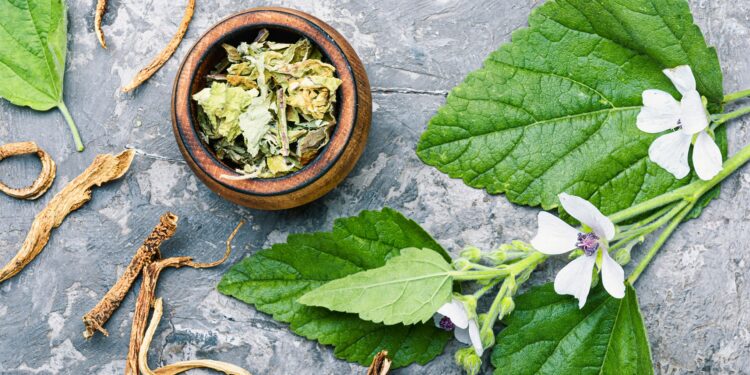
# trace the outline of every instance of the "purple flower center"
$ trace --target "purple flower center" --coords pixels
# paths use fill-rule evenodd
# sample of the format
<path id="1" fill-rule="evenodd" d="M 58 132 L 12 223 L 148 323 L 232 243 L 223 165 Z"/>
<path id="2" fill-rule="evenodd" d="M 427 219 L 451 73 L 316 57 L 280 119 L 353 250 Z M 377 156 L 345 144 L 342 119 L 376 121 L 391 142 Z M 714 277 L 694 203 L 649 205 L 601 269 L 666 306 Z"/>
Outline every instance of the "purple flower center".
<path id="1" fill-rule="evenodd" d="M 593 233 L 579 233 L 577 239 L 576 247 L 584 251 L 587 256 L 592 256 L 596 251 L 599 247 L 599 237 Z"/>
<path id="2" fill-rule="evenodd" d="M 440 328 L 446 331 L 452 331 L 455 327 L 454 323 L 451 321 L 449 317 L 445 316 L 440 320 L 439 324 Z"/>

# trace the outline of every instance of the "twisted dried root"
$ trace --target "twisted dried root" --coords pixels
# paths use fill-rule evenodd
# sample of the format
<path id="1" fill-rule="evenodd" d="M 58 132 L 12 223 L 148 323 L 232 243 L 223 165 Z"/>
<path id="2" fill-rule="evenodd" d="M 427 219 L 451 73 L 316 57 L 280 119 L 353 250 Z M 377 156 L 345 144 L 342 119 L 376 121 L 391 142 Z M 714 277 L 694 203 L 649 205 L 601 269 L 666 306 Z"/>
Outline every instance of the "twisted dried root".
<path id="1" fill-rule="evenodd" d="M 139 354 L 143 345 L 146 325 L 150 308 L 154 303 L 156 286 L 160 274 L 163 269 L 170 267 L 178 268 L 184 266 L 195 268 L 209 268 L 214 267 L 224 262 L 229 256 L 231 252 L 231 245 L 232 241 L 241 227 L 244 223 L 240 222 L 226 241 L 226 251 L 223 257 L 215 262 L 207 263 L 199 263 L 193 262 L 191 257 L 174 257 L 158 260 L 144 268 L 142 284 L 137 299 L 134 313 L 128 354 L 127 357 L 125 375 L 137 375 L 139 367 Z M 174 374 L 179 372 L 164 372 L 160 374 Z"/>
<path id="2" fill-rule="evenodd" d="M 155 227 L 141 246 L 137 251 L 124 273 L 96 306 L 82 317 L 86 328 L 83 336 L 87 339 L 93 336 L 98 330 L 108 337 L 108 331 L 102 327 L 118 307 L 130 289 L 134 281 L 146 266 L 161 258 L 160 251 L 160 246 L 162 242 L 172 237 L 177 229 L 178 216 L 168 212 L 161 216 L 159 224 Z"/>
<path id="3" fill-rule="evenodd" d="M 20 251 L 4 266 L 0 270 L 0 283 L 17 274 L 41 252 L 48 242 L 52 230 L 60 226 L 68 214 L 82 206 L 91 199 L 91 192 L 94 186 L 99 186 L 122 177 L 128 170 L 135 154 L 133 150 L 127 150 L 117 155 L 106 154 L 97 156 L 90 166 L 81 174 L 64 187 L 35 218 Z"/>
<path id="4" fill-rule="evenodd" d="M 33 184 L 25 188 L 15 189 L 0 182 L 0 191 L 14 198 L 33 200 L 39 198 L 50 188 L 54 181 L 56 174 L 56 165 L 53 159 L 45 151 L 40 148 L 33 142 L 21 142 L 17 143 L 13 143 L 0 146 L 0 161 L 6 158 L 13 156 L 36 153 L 40 160 L 42 165 L 41 172 Z"/>

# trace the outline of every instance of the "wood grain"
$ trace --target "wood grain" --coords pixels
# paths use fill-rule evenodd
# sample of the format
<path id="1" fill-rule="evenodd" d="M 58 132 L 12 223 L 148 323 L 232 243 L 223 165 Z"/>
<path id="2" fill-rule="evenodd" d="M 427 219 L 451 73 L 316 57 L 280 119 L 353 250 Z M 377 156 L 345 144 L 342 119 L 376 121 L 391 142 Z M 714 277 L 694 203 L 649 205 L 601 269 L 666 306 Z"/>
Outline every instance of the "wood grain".
<path id="1" fill-rule="evenodd" d="M 364 150 L 371 122 L 372 108 L 370 86 L 364 67 L 355 51 L 342 35 L 326 23 L 306 13 L 290 9 L 274 7 L 251 8 L 228 17 L 207 31 L 191 49 L 180 67 L 173 87 L 172 110 L 173 128 L 178 145 L 190 168 L 209 188 L 225 199 L 247 207 L 268 210 L 288 209 L 308 203 L 324 195 L 338 185 L 351 171 Z M 211 150 L 200 139 L 197 132 L 196 108 L 190 96 L 206 86 L 205 76 L 222 57 L 224 52 L 220 45 L 225 42 L 237 44 L 241 41 L 250 41 L 261 27 L 270 29 L 273 40 L 294 41 L 301 36 L 306 37 L 319 48 L 335 68 L 342 83 L 337 94 L 337 124 L 329 143 L 315 160 L 298 172 L 282 177 L 271 179 L 232 180 L 220 179 L 221 175 L 239 176 L 234 169 L 217 159 Z"/>

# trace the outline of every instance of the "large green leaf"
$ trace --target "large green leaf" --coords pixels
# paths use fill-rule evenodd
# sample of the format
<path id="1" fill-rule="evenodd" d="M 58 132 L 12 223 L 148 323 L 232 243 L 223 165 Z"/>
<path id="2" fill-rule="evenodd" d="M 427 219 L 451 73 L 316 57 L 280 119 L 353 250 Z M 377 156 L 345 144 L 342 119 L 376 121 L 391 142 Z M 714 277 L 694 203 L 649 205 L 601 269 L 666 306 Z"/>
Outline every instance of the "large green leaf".
<path id="1" fill-rule="evenodd" d="M 512 202 L 549 209 L 557 206 L 557 193 L 566 192 L 586 198 L 608 215 L 688 183 L 691 177 L 679 180 L 648 160 L 648 147 L 658 135 L 641 132 L 636 126 L 636 118 L 642 104 L 641 94 L 646 89 L 660 89 L 680 96 L 661 70 L 684 64 L 690 65 L 696 75 L 698 90 L 707 98 L 712 114 L 721 110 L 722 76 L 715 50 L 707 46 L 699 28 L 694 24 L 687 2 L 683 0 L 554 0 L 532 11 L 528 27 L 514 32 L 512 41 L 491 54 L 482 68 L 469 74 L 465 81 L 451 91 L 446 103 L 431 120 L 416 149 L 423 161 L 474 187 L 484 188 L 491 193 L 505 193 Z"/>
<path id="2" fill-rule="evenodd" d="M 381 211 L 364 211 L 359 216 L 336 220 L 332 232 L 290 235 L 286 242 L 258 252 L 235 265 L 224 275 L 219 286 L 219 291 L 253 305 L 260 311 L 270 314 L 278 321 L 289 323 L 294 332 L 307 338 L 335 346 L 334 353 L 337 357 L 367 365 L 375 354 L 384 349 L 388 350 L 397 368 L 415 362 L 423 364 L 440 354 L 451 337 L 450 333 L 435 328 L 432 324 L 402 325 L 388 326 L 359 319 L 357 315 L 331 311 L 324 308 L 303 306 L 296 301 L 299 297 L 327 282 L 366 270 L 383 266 L 388 259 L 399 255 L 401 249 L 412 247 L 433 249 L 447 260 L 451 259 L 443 248 L 415 223 L 394 210 L 385 208 Z"/>
<path id="3" fill-rule="evenodd" d="M 496 369 L 494 374 L 509 374 L 520 375 L 533 374 L 576 375 L 599 374 L 625 374 L 642 375 L 653 374 L 650 349 L 636 294 L 632 286 L 628 285 L 624 299 L 614 299 L 600 286 L 592 290 L 584 308 L 579 310 L 577 301 L 570 297 L 556 294 L 552 284 L 548 283 L 530 290 L 517 298 L 515 310 L 506 321 L 507 326 L 499 335 L 492 356 L 492 362 Z"/>
<path id="4" fill-rule="evenodd" d="M 62 111 L 72 131 L 78 150 L 82 151 L 83 147 L 72 119 L 63 101 L 63 82 L 67 49 L 67 13 L 63 0 L 0 0 L 0 98 L 4 98 L 16 105 L 30 107 L 35 110 L 44 111 L 57 107 Z"/>
<path id="5" fill-rule="evenodd" d="M 391 259 L 382 267 L 361 272 L 328 282 L 322 286 L 307 293 L 297 301 L 305 305 L 324 307 L 330 310 L 359 314 L 362 319 L 388 325 L 424 323 L 429 320 L 442 305 L 450 301 L 453 281 L 450 274 L 453 270 L 450 264 L 438 253 L 429 249 L 408 248 L 402 250 L 400 255 Z"/>

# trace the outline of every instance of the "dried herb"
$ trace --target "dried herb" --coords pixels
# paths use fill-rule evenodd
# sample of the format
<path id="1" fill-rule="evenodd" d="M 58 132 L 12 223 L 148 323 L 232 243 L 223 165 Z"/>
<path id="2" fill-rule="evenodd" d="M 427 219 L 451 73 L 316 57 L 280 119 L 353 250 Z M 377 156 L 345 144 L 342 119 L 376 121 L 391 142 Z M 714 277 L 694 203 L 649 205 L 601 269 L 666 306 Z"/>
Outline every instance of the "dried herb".
<path id="1" fill-rule="evenodd" d="M 388 356 L 388 350 L 383 350 L 378 353 L 373 359 L 372 363 L 368 369 L 367 375 L 387 375 L 390 369 L 392 362 Z"/>
<path id="2" fill-rule="evenodd" d="M 104 34 L 101 27 L 102 25 L 102 19 L 104 14 L 106 10 L 106 0 L 98 0 L 96 6 L 94 27 L 95 25 L 95 32 L 98 40 L 102 48 L 106 49 L 107 47 L 105 39 Z"/>
<path id="3" fill-rule="evenodd" d="M 199 106 L 198 117 L 202 139 L 212 147 L 219 158 L 238 166 L 239 176 L 221 176 L 226 179 L 271 178 L 285 175 L 301 169 L 316 157 L 319 152 L 329 141 L 331 132 L 336 123 L 334 108 L 337 90 L 341 82 L 335 75 L 335 67 L 321 61 L 323 55 L 305 37 L 292 44 L 268 41 L 269 33 L 263 28 L 253 43 L 242 43 L 237 47 L 223 44 L 227 57 L 207 78 L 210 85 L 192 96 Z"/>
<path id="4" fill-rule="evenodd" d="M 166 61 L 170 58 L 177 48 L 182 40 L 186 32 L 193 15 L 195 4 L 195 0 L 188 0 L 188 4 L 186 8 L 178 30 L 165 48 L 145 67 L 140 71 L 128 85 L 122 88 L 122 92 L 129 92 L 139 86 L 148 79 L 163 66 Z"/>
<path id="5" fill-rule="evenodd" d="M 82 206 L 91 199 L 91 192 L 92 188 L 120 178 L 127 172 L 135 154 L 133 150 L 127 150 L 117 155 L 106 154 L 97 156 L 90 166 L 80 175 L 65 186 L 36 217 L 21 249 L 0 271 L 0 282 L 5 281 L 19 272 L 40 253 L 48 241 L 52 230 L 61 225 L 68 214 Z"/>
<path id="6" fill-rule="evenodd" d="M 239 229 L 244 223 L 240 222 L 226 241 L 226 251 L 223 257 L 215 262 L 207 263 L 199 263 L 193 262 L 192 258 L 187 256 L 175 257 L 157 260 L 144 268 L 142 284 L 137 298 L 131 330 L 129 349 L 127 357 L 125 375 L 138 375 L 138 359 L 141 347 L 143 342 L 148 315 L 150 308 L 154 303 L 155 291 L 159 276 L 162 270 L 169 267 L 178 268 L 184 266 L 195 268 L 209 268 L 214 267 L 224 262 L 229 256 L 231 252 L 231 243 Z"/>
<path id="7" fill-rule="evenodd" d="M 38 198 L 44 194 L 51 186 L 56 176 L 56 165 L 53 159 L 45 151 L 40 148 L 33 142 L 21 142 L 19 143 L 13 143 L 0 146 L 0 161 L 8 157 L 36 153 L 40 160 L 42 165 L 41 172 L 33 184 L 25 188 L 18 189 L 9 187 L 0 182 L 0 191 L 14 198 L 33 200 Z"/>
<path id="8" fill-rule="evenodd" d="M 175 234 L 178 217 L 172 213 L 168 212 L 161 216 L 160 221 L 137 251 L 124 273 L 102 299 L 93 309 L 83 316 L 83 321 L 86 329 L 83 335 L 87 339 L 93 336 L 96 330 L 108 336 L 107 330 L 103 326 L 119 306 L 143 268 L 160 258 L 160 244 Z"/>
<path id="9" fill-rule="evenodd" d="M 150 322 L 144 336 L 142 345 L 138 355 L 138 362 L 141 373 L 148 375 L 169 375 L 181 373 L 196 368 L 207 368 L 222 372 L 231 375 L 250 375 L 249 372 L 233 364 L 211 360 L 195 360 L 179 362 L 174 364 L 167 365 L 153 370 L 148 367 L 148 351 L 154 335 L 162 316 L 163 310 L 163 303 L 162 298 L 157 298 L 154 304 L 154 311 Z"/>

